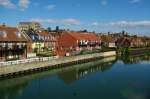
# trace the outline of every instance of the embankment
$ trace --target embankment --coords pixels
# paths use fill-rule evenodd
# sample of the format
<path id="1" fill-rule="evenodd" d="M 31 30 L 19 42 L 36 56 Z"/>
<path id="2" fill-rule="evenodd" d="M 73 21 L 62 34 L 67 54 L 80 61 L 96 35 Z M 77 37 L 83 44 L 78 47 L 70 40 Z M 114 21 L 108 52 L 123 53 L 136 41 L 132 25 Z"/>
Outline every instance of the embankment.
<path id="1" fill-rule="evenodd" d="M 131 55 L 134 55 L 146 53 L 150 53 L 150 47 L 146 48 L 131 48 L 130 51 Z"/>
<path id="2" fill-rule="evenodd" d="M 0 78 L 14 77 L 18 75 L 27 74 L 33 73 L 35 72 L 44 71 L 46 70 L 58 68 L 68 66 L 75 64 L 78 64 L 83 63 L 102 58 L 116 55 L 116 51 L 110 51 L 108 52 L 96 53 L 92 54 L 80 55 L 76 56 L 66 57 L 56 59 L 49 61 L 39 62 L 35 62 L 23 64 L 14 65 L 6 66 L 1 66 L 0 69 Z"/>

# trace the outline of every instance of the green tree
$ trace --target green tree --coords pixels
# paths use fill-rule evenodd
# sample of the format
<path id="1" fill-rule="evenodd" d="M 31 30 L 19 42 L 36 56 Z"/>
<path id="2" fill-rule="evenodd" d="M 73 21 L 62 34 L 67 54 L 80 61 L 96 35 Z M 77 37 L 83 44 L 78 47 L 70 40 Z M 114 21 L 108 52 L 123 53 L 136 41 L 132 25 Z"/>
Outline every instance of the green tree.
<path id="1" fill-rule="evenodd" d="M 56 32 L 59 32 L 59 26 L 56 26 Z"/>
<path id="2" fill-rule="evenodd" d="M 51 32 L 52 31 L 51 27 L 49 27 L 47 28 L 48 32 Z"/>

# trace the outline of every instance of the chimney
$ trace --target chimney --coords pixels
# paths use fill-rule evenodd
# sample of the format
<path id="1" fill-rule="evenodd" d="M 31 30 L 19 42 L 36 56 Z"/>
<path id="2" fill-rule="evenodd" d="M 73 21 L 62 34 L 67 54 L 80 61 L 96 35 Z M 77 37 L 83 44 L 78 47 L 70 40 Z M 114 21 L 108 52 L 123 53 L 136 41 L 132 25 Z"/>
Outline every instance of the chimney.
<path id="1" fill-rule="evenodd" d="M 1 25 L 4 27 L 6 27 L 6 24 L 4 23 Z"/>

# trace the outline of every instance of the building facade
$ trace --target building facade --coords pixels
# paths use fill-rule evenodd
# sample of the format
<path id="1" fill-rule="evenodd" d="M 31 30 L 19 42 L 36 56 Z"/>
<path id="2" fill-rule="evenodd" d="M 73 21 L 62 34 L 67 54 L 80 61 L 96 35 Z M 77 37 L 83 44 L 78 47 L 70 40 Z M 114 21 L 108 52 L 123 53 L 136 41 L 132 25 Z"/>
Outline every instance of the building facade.
<path id="1" fill-rule="evenodd" d="M 95 33 L 88 33 L 74 32 L 66 31 L 62 33 L 62 34 L 58 39 L 58 50 L 60 53 L 60 49 L 62 53 L 64 51 L 63 55 L 64 54 L 65 54 L 69 52 L 72 53 L 70 52 L 76 51 L 91 50 L 93 50 L 95 48 L 99 48 L 100 42 L 100 41 L 96 35 Z"/>
<path id="2" fill-rule="evenodd" d="M 27 40 L 22 33 L 19 32 L 17 28 L 10 27 L 4 26 L 0 26 L 0 61 L 6 61 L 10 60 L 23 59 L 27 58 Z"/>
<path id="3" fill-rule="evenodd" d="M 19 30 L 20 31 L 28 31 L 29 29 L 36 30 L 40 30 L 41 28 L 41 24 L 37 22 L 20 22 L 17 27 Z"/>

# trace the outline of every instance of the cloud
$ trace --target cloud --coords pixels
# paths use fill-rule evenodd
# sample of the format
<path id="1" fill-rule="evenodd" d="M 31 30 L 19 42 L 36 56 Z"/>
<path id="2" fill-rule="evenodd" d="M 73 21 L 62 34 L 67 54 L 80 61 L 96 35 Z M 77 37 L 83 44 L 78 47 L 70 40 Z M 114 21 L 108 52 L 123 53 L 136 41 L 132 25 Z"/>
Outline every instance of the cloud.
<path id="1" fill-rule="evenodd" d="M 101 4 L 102 6 L 106 6 L 108 2 L 106 1 L 108 0 L 101 0 Z"/>
<path id="2" fill-rule="evenodd" d="M 28 8 L 30 1 L 28 0 L 18 0 L 18 3 L 16 4 L 13 3 L 12 0 L 0 0 L 0 6 L 11 9 L 18 9 L 23 11 L 27 8 Z"/>
<path id="3" fill-rule="evenodd" d="M 52 10 L 57 7 L 55 6 L 57 5 L 51 5 L 53 4 L 49 5 L 46 7 L 48 10 Z"/>
<path id="4" fill-rule="evenodd" d="M 136 29 L 134 28 L 139 29 L 150 29 L 150 21 L 119 21 L 117 22 L 112 22 L 104 23 L 100 23 L 96 22 L 91 24 L 93 26 L 94 25 L 100 27 L 112 27 L 121 28 L 132 29 Z"/>
<path id="5" fill-rule="evenodd" d="M 11 0 L 0 0 L 0 6 L 7 8 L 15 8 L 16 7 L 15 4 L 12 3 Z"/>
<path id="6" fill-rule="evenodd" d="M 73 19 L 69 18 L 71 19 L 68 19 L 62 20 L 63 23 L 68 24 L 80 25 L 81 22 L 79 20 Z"/>
<path id="7" fill-rule="evenodd" d="M 130 3 L 134 4 L 137 3 L 141 2 L 143 0 L 130 0 Z"/>
<path id="8" fill-rule="evenodd" d="M 98 26 L 100 24 L 98 22 L 94 22 L 90 25 L 94 26 Z"/>
<path id="9" fill-rule="evenodd" d="M 43 23 L 56 24 L 69 25 L 80 25 L 81 23 L 79 20 L 71 18 L 67 19 L 41 19 L 35 18 L 37 19 L 32 19 L 29 21 L 33 21 Z"/>
<path id="10" fill-rule="evenodd" d="M 28 6 L 30 2 L 29 0 L 19 0 L 18 5 L 19 6 L 21 10 L 26 10 L 24 9 L 28 8 Z"/>

